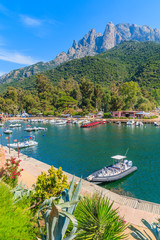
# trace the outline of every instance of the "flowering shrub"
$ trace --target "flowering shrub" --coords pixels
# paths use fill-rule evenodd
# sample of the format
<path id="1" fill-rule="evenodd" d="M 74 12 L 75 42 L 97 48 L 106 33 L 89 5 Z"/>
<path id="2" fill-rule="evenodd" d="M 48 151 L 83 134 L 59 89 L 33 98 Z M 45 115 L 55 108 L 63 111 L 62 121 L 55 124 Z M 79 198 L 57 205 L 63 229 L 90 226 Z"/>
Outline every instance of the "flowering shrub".
<path id="1" fill-rule="evenodd" d="M 3 177 L 3 180 L 12 187 L 15 187 L 16 186 L 18 182 L 18 178 L 20 175 L 20 174 L 23 170 L 24 169 L 19 169 L 20 164 L 21 160 L 16 160 L 16 158 L 11 157 L 11 158 L 6 160 L 5 167 L 5 173 Z"/>

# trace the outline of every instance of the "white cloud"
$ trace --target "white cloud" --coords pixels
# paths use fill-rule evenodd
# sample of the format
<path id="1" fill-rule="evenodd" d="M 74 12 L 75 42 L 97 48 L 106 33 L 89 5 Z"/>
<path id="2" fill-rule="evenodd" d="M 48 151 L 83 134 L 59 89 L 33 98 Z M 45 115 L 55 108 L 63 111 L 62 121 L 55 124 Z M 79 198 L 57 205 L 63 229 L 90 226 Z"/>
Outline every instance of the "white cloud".
<path id="1" fill-rule="evenodd" d="M 38 19 L 29 17 L 29 16 L 24 15 L 20 15 L 21 20 L 23 23 L 24 24 L 31 27 L 37 27 L 42 25 L 43 20 Z"/>
<path id="2" fill-rule="evenodd" d="M 35 63 L 39 61 L 34 59 L 30 56 L 27 56 L 23 55 L 20 53 L 16 51 L 9 51 L 2 49 L 0 49 L 0 60 L 8 61 L 10 62 L 22 64 L 30 65 Z"/>

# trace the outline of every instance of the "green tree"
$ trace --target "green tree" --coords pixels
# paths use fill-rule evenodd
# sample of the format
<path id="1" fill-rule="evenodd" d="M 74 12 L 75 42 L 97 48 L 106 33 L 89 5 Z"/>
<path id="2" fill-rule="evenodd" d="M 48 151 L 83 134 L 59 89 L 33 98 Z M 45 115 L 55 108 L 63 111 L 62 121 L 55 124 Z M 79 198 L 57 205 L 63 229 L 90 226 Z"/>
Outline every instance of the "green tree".
<path id="1" fill-rule="evenodd" d="M 86 80 L 84 77 L 81 81 L 80 86 L 80 88 L 82 96 L 82 106 L 90 107 L 91 101 L 92 95 L 93 97 L 94 89 L 94 85 L 90 80 Z"/>
<path id="2" fill-rule="evenodd" d="M 73 98 L 69 96 L 66 96 L 59 98 L 57 102 L 57 107 L 61 109 L 68 108 L 78 107 L 77 106 L 77 100 L 76 100 Z"/>
<path id="3" fill-rule="evenodd" d="M 17 90 L 13 87 L 8 87 L 5 93 L 4 94 L 4 98 L 7 98 L 12 100 L 12 102 L 13 100 L 16 105 L 18 97 Z"/>
<path id="4" fill-rule="evenodd" d="M 47 76 L 46 78 L 46 76 L 42 74 L 38 74 L 36 78 L 36 87 L 40 100 L 43 100 L 41 99 L 49 101 L 51 104 L 52 102 L 52 94 L 54 89 L 52 84 L 48 78 Z M 42 109 L 45 110 L 47 109 Z"/>
<path id="5" fill-rule="evenodd" d="M 131 109 L 133 110 L 136 103 L 138 99 L 138 98 L 141 94 L 141 90 L 138 84 L 138 83 L 131 81 L 130 82 L 126 82 L 121 85 L 119 91 L 120 93 L 123 97 L 125 104 L 125 109 Z"/>
<path id="6" fill-rule="evenodd" d="M 103 91 L 102 87 L 98 84 L 97 83 L 94 87 L 94 93 L 93 98 L 94 104 L 97 110 L 100 110 L 102 106 L 101 105 L 102 101 Z"/>
<path id="7" fill-rule="evenodd" d="M 0 97 L 0 111 L 3 112 L 5 111 L 5 99 L 2 97 Z"/>
<path id="8" fill-rule="evenodd" d="M 105 90 L 102 97 L 102 110 L 103 108 L 105 113 L 106 112 L 110 111 L 111 107 L 111 91 L 109 89 L 105 89 Z"/>

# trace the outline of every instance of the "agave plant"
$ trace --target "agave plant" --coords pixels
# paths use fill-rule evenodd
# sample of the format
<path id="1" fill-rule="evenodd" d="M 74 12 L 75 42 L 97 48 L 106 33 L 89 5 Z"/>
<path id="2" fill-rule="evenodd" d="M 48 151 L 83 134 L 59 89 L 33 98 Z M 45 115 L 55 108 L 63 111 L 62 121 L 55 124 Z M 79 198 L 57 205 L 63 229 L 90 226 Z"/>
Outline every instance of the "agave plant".
<path id="1" fill-rule="evenodd" d="M 101 195 L 95 194 L 94 193 L 93 197 L 86 197 L 82 200 L 79 203 L 76 209 L 75 214 L 76 217 L 78 221 L 78 229 L 79 231 L 76 237 L 76 239 L 81 239 L 92 240 L 90 239 L 99 240 L 115 240 L 124 239 L 128 236 L 122 232 L 127 228 L 127 226 L 122 218 L 120 218 L 117 212 L 117 209 L 115 210 L 112 209 L 113 203 L 110 203 L 109 199 L 107 199 Z"/>
<path id="2" fill-rule="evenodd" d="M 74 177 L 71 182 L 69 190 L 65 189 L 60 195 L 59 197 L 53 197 L 47 200 L 47 199 L 43 202 L 41 206 L 37 216 L 38 226 L 39 226 L 42 237 L 43 240 L 60 240 L 64 239 L 67 240 L 71 240 L 75 238 L 75 234 L 77 230 L 77 222 L 76 218 L 72 215 L 77 205 L 80 198 L 80 194 L 82 182 L 80 180 L 75 190 L 76 191 L 72 191 L 74 190 Z M 41 228 L 40 225 L 40 212 L 45 221 L 46 230 L 46 234 L 43 233 Z M 64 238 L 67 229 L 70 221 L 71 219 L 73 226 L 72 230 L 68 235 L 68 236 Z M 59 199 L 58 205 L 54 203 L 58 200 Z"/>
<path id="3" fill-rule="evenodd" d="M 26 188 L 25 185 L 21 184 L 23 183 L 21 181 L 13 190 L 14 193 L 13 198 L 14 200 L 21 199 L 25 196 L 28 198 L 30 195 L 32 191 L 33 193 L 33 190 Z"/>
<path id="4" fill-rule="evenodd" d="M 144 225 L 151 231 L 154 236 L 156 240 L 160 240 L 160 224 L 158 223 L 154 223 L 150 224 L 144 219 L 141 220 Z M 131 225 L 130 224 L 129 229 L 133 231 L 131 234 L 135 239 L 140 240 L 151 240 L 150 236 L 146 233 L 146 230 L 145 232 L 146 236 L 141 232 L 137 229 Z"/>

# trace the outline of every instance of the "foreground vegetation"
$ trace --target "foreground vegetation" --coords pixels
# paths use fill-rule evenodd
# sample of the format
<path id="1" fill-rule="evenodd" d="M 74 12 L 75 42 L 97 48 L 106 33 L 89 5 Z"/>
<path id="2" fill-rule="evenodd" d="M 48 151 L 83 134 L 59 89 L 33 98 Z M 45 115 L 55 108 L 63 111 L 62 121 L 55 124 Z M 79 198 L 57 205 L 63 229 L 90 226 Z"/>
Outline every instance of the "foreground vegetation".
<path id="1" fill-rule="evenodd" d="M 113 210 L 112 207 L 113 203 L 110 204 L 109 200 L 97 194 L 92 197 L 81 197 L 80 195 L 82 183 L 82 180 L 76 185 L 73 178 L 69 187 L 66 176 L 63 173 L 61 167 L 57 170 L 52 166 L 49 170 L 49 175 L 43 173 L 38 177 L 34 191 L 27 189 L 21 184 L 17 185 L 16 187 L 12 188 L 15 184 L 15 174 L 9 166 L 12 166 L 12 161 L 17 167 L 16 163 L 20 160 L 12 159 L 6 161 L 6 166 L 3 170 L 3 176 L 1 180 L 6 181 L 7 178 L 7 184 L 0 181 L 0 226 L 1 224 L 0 233 L 0 239 L 7 240 L 15 239 L 16 240 L 25 239 L 29 240 L 30 239 L 34 240 L 37 236 L 44 240 L 53 240 L 55 239 L 60 240 L 64 239 L 68 240 L 75 239 L 93 239 L 97 240 L 104 239 L 109 240 L 111 239 L 116 240 L 125 239 L 126 235 L 123 233 L 127 226 L 123 220 L 119 216 L 117 210 Z M 16 169 L 16 173 L 21 172 L 22 169 Z M 35 217 L 37 215 L 38 224 L 37 226 Z"/>
<path id="2" fill-rule="evenodd" d="M 0 183 L 0 239 L 7 240 L 18 240 L 23 239 L 32 240 L 37 239 L 36 236 L 36 232 L 34 227 L 31 221 L 32 215 L 33 214 L 29 211 L 25 211 L 25 209 L 29 207 L 28 206 L 24 200 L 23 198 L 23 201 L 18 201 L 14 202 L 13 197 L 13 192 L 10 191 L 12 190 L 8 188 L 8 186 L 1 182 Z"/>

